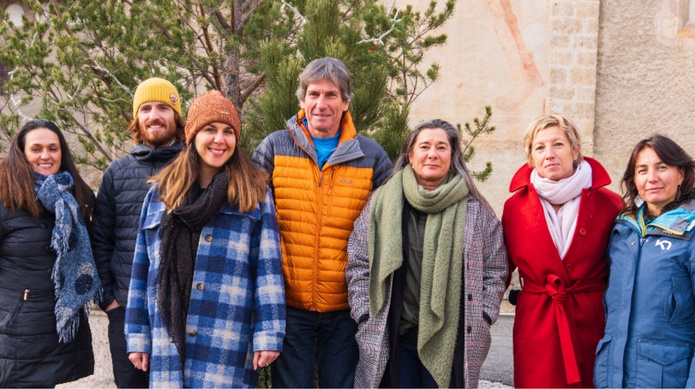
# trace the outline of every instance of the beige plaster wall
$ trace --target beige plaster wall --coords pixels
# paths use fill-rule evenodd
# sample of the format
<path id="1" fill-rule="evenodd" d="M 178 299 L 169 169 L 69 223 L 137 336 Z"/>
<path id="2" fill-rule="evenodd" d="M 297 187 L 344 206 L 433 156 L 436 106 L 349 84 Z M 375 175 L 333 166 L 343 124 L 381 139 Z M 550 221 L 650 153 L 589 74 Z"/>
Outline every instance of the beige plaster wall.
<path id="1" fill-rule="evenodd" d="M 443 29 L 449 38 L 447 45 L 429 52 L 428 58 L 441 64 L 441 79 L 422 94 L 412 109 L 411 124 L 437 117 L 450 121 L 463 123 L 483 114 L 485 105 L 492 105 L 495 133 L 476 140 L 477 155 L 470 163 L 472 169 L 480 169 L 486 161 L 492 161 L 494 171 L 489 181 L 479 186 L 500 216 L 504 201 L 509 197 L 508 185 L 515 171 L 526 161 L 522 147 L 523 135 L 528 124 L 537 117 L 552 112 L 562 112 L 576 121 L 581 130 L 585 153 L 592 156 L 595 105 L 596 65 L 599 25 L 599 0 L 537 0 L 533 1 L 513 0 L 458 0 L 454 17 Z M 428 0 L 412 1 L 421 9 L 428 5 Z"/>
<path id="2" fill-rule="evenodd" d="M 688 2 L 695 6 L 695 1 L 677 0 L 605 1 L 601 2 L 599 53 L 597 75 L 595 154 L 607 167 L 614 181 L 619 181 L 632 148 L 636 142 L 650 134 L 658 132 L 671 137 L 689 152 L 691 156 L 695 156 L 695 37 L 690 36 L 683 28 Z"/>
<path id="3" fill-rule="evenodd" d="M 417 100 L 412 111 L 411 124 L 435 117 L 462 123 L 482 114 L 484 105 L 492 105 L 495 133 L 476 142 L 478 153 L 470 165 L 479 169 L 486 160 L 493 163 L 494 171 L 490 181 L 479 186 L 500 216 L 503 203 L 509 195 L 507 187 L 511 177 L 524 160 L 521 142 L 526 125 L 535 117 L 552 112 L 565 113 L 580 126 L 584 155 L 594 156 L 606 166 L 614 182 L 610 187 L 616 191 L 631 149 L 638 140 L 654 132 L 659 132 L 672 137 L 695 157 L 695 20 L 687 19 L 692 0 L 645 0 L 637 2 L 610 0 L 458 0 L 454 17 L 444 28 L 449 37 L 447 46 L 430 51 L 428 59 L 441 64 L 441 78 Z M 412 1 L 422 10 L 428 4 L 428 0 Z"/>

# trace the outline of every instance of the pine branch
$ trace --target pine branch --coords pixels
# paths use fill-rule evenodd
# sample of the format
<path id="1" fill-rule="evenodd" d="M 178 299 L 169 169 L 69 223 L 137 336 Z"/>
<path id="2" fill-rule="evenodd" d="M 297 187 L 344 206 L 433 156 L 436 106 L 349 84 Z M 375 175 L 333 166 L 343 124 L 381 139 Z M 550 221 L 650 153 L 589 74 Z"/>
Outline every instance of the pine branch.
<path id="1" fill-rule="evenodd" d="M 285 8 L 289 8 L 293 10 L 296 16 L 296 18 L 299 18 L 301 26 L 307 23 L 308 23 L 308 19 L 300 13 L 298 9 L 292 5 L 287 2 L 286 0 L 282 0 L 282 3 L 281 10 L 284 10 Z"/>
<path id="2" fill-rule="evenodd" d="M 477 118 L 473 120 L 476 127 L 474 130 L 468 122 L 465 123 L 465 128 L 467 133 L 470 137 L 464 145 L 463 150 L 464 154 L 466 151 L 477 137 L 482 134 L 489 134 L 495 131 L 495 126 L 488 126 L 492 116 L 492 110 L 490 105 L 485 107 L 486 112 L 484 117 L 482 121 Z"/>
<path id="3" fill-rule="evenodd" d="M 209 53 L 214 52 L 214 48 L 210 36 L 209 29 L 209 24 L 206 22 L 201 25 L 203 37 L 203 45 L 205 50 Z M 212 84 L 215 89 L 221 90 L 223 84 L 221 76 L 218 67 L 213 67 L 212 72 L 212 78 L 216 81 Z M 200 16 L 205 19 L 205 11 L 201 2 L 199 6 Z"/>
<path id="4" fill-rule="evenodd" d="M 243 105 L 246 101 L 256 89 L 257 89 L 264 83 L 266 79 L 265 73 L 261 74 L 247 90 L 242 93 L 238 100 L 240 101 L 240 105 L 244 106 Z"/>
<path id="5" fill-rule="evenodd" d="M 391 19 L 391 27 L 386 32 L 382 33 L 379 37 L 366 39 L 363 39 L 357 42 L 357 44 L 366 43 L 375 43 L 381 45 L 385 45 L 384 41 L 383 39 L 392 33 L 397 23 L 398 23 L 402 20 L 398 16 L 400 13 L 400 6 L 398 6 L 394 15 Z"/>

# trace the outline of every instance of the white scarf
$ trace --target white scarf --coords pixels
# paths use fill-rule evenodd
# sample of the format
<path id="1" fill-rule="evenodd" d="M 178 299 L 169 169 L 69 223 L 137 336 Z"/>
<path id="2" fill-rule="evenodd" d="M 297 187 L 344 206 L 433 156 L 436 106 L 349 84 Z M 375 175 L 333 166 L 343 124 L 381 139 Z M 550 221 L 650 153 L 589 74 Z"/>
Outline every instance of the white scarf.
<path id="1" fill-rule="evenodd" d="M 539 195 L 548 227 L 554 243 L 562 260 L 564 258 L 570 245 L 575 231 L 582 189 L 592 187 L 592 170 L 588 162 L 582 161 L 577 167 L 572 176 L 556 181 L 541 177 L 535 168 L 531 174 L 531 182 Z M 562 205 L 556 213 L 553 204 Z"/>

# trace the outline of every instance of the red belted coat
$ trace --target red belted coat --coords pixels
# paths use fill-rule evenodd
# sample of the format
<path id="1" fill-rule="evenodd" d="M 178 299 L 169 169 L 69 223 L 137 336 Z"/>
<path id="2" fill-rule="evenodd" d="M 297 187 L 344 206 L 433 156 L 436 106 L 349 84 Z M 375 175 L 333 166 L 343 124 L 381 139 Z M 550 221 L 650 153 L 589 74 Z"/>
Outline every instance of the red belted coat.
<path id="1" fill-rule="evenodd" d="M 593 387 L 593 368 L 596 346 L 604 331 L 605 316 L 602 298 L 605 291 L 608 274 L 605 251 L 615 219 L 623 204 L 620 196 L 604 187 L 612 182 L 607 172 L 596 160 L 585 157 L 592 169 L 592 187 L 582 191 L 575 233 L 564 260 L 560 258 L 549 231 L 539 196 L 530 181 L 532 168 L 526 165 L 520 168 L 512 179 L 509 190 L 514 193 L 505 203 L 502 221 L 511 272 L 518 267 L 522 285 L 517 304 L 513 335 L 514 357 L 514 387 L 552 388 L 569 387 Z"/>

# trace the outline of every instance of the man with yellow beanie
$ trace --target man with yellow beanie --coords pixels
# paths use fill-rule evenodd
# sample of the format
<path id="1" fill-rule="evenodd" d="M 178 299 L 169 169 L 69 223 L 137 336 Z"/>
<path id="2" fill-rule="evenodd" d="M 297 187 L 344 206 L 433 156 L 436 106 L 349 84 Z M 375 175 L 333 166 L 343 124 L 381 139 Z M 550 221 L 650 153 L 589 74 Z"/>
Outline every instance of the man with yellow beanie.
<path id="1" fill-rule="evenodd" d="M 148 373 L 134 368 L 127 355 L 124 331 L 125 312 L 136 238 L 143 201 L 148 191 L 147 178 L 154 175 L 175 158 L 184 147 L 185 134 L 179 93 L 173 84 L 161 78 L 150 78 L 139 84 L 133 97 L 133 119 L 128 128 L 133 134 L 134 145 L 129 155 L 112 162 L 105 172 L 98 194 L 92 225 L 92 245 L 95 259 L 103 288 L 103 297 L 100 307 L 106 312 L 109 319 L 108 334 L 115 382 L 117 387 L 144 388 L 149 386 Z"/>

